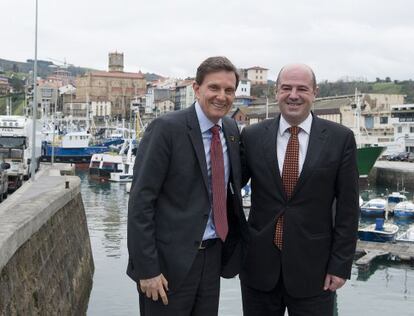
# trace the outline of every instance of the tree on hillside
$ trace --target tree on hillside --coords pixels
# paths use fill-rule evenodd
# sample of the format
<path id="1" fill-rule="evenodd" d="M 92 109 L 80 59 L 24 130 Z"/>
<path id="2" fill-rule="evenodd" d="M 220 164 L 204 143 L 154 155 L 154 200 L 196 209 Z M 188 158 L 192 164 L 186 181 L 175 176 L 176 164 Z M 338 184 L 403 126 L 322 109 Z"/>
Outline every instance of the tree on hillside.
<path id="1" fill-rule="evenodd" d="M 9 82 L 12 87 L 15 93 L 16 92 L 23 92 L 24 90 L 24 81 L 18 78 L 18 77 L 14 75 L 13 74 L 9 80 Z"/>

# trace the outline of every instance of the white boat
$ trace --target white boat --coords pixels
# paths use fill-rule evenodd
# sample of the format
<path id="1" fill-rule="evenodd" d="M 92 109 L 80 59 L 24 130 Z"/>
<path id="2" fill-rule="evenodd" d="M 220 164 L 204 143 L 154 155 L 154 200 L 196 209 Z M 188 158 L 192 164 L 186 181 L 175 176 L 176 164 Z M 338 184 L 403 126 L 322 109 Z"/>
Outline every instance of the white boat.
<path id="1" fill-rule="evenodd" d="M 358 238 L 363 241 L 384 242 L 390 242 L 395 241 L 396 235 L 399 229 L 397 225 L 389 223 L 384 223 L 384 219 L 378 218 L 375 224 L 369 225 L 363 228 L 358 229 Z"/>
<path id="2" fill-rule="evenodd" d="M 414 225 L 411 225 L 406 231 L 398 235 L 399 236 L 395 239 L 398 241 L 403 242 L 409 242 L 414 243 Z"/>
<path id="3" fill-rule="evenodd" d="M 362 216 L 369 216 L 384 217 L 387 205 L 387 201 L 384 199 L 378 198 L 377 198 L 369 200 L 367 203 L 364 204 L 360 207 Z"/>
<path id="4" fill-rule="evenodd" d="M 242 204 L 243 208 L 250 208 L 251 206 L 251 197 L 250 195 L 246 195 L 242 197 Z"/>
<path id="5" fill-rule="evenodd" d="M 111 181 L 120 182 L 128 182 L 132 181 L 133 173 L 133 168 L 135 161 L 135 156 L 134 154 L 136 145 L 132 138 L 124 141 L 122 148 L 118 154 L 112 153 L 94 154 L 91 158 L 89 169 L 89 173 L 91 177 L 107 179 Z"/>
<path id="6" fill-rule="evenodd" d="M 122 165 L 120 166 L 121 172 L 112 172 L 111 171 L 109 180 L 115 182 L 132 182 L 133 176 L 133 169 L 135 161 L 135 156 L 132 155 L 122 156 Z"/>
<path id="7" fill-rule="evenodd" d="M 407 201 L 407 197 L 403 194 L 399 192 L 391 192 L 393 193 L 389 194 L 387 198 L 388 204 L 389 207 L 392 208 L 397 204 L 401 202 Z"/>
<path id="8" fill-rule="evenodd" d="M 109 181 L 118 182 L 132 182 L 133 174 L 121 173 L 111 173 L 110 176 Z"/>
<path id="9" fill-rule="evenodd" d="M 364 202 L 361 196 L 359 196 L 359 206 L 361 207 L 364 203 Z"/>
<path id="10" fill-rule="evenodd" d="M 414 203 L 409 201 L 403 201 L 405 202 L 401 202 L 395 205 L 394 210 L 394 215 L 395 217 L 404 218 L 413 218 L 414 216 Z"/>
<path id="11" fill-rule="evenodd" d="M 130 193 L 131 188 L 132 184 L 131 182 L 127 183 L 126 184 L 126 192 L 129 193 Z"/>
<path id="12" fill-rule="evenodd" d="M 251 206 L 251 193 L 250 182 L 247 184 L 241 189 L 242 203 L 243 208 L 250 208 Z"/>

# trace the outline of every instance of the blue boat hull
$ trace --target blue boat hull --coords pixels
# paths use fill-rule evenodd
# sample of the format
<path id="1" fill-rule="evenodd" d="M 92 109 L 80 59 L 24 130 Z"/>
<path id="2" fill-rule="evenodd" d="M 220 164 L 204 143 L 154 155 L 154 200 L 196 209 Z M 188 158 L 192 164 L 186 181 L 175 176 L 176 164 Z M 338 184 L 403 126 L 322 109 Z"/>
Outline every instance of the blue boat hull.
<path id="1" fill-rule="evenodd" d="M 93 154 L 108 152 L 110 147 L 106 146 L 94 146 L 82 148 L 66 148 L 55 146 L 53 150 L 54 161 L 59 162 L 89 162 Z M 47 144 L 43 148 L 43 154 L 40 161 L 51 161 L 52 151 L 52 146 Z"/>
<path id="2" fill-rule="evenodd" d="M 394 210 L 394 215 L 395 217 L 404 218 L 414 218 L 414 212 L 406 212 Z"/>
<path id="3" fill-rule="evenodd" d="M 361 216 L 372 217 L 384 217 L 385 215 L 385 210 L 368 210 L 361 208 Z"/>
<path id="4" fill-rule="evenodd" d="M 358 231 L 358 237 L 359 239 L 364 241 L 381 242 L 392 242 L 395 240 L 396 236 L 396 234 L 384 234 L 377 232 Z"/>

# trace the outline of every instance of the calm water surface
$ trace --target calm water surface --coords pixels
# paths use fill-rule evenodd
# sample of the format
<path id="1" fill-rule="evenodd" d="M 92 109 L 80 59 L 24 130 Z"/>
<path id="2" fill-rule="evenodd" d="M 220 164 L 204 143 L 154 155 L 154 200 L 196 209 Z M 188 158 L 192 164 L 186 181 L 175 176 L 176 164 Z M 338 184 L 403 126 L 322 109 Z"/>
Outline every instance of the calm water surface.
<path id="1" fill-rule="evenodd" d="M 93 286 L 89 301 L 88 316 L 107 315 L 137 315 L 139 309 L 135 283 L 127 277 L 125 273 L 127 262 L 126 229 L 128 193 L 125 193 L 125 184 L 102 182 L 89 180 L 86 172 L 77 172 L 81 179 L 81 189 L 87 217 L 95 266 L 95 272 L 93 280 Z M 336 306 L 337 315 L 344 316 L 350 315 L 377 316 L 414 316 L 414 267 L 394 262 L 378 261 L 368 273 L 359 273 L 355 266 L 352 271 L 352 277 L 338 293 Z M 229 280 L 222 280 L 222 285 L 219 316 L 235 316 L 242 315 L 239 282 L 237 278 Z M 386 192 L 380 188 L 363 194 L 364 198 Z M 405 227 L 410 223 L 401 223 Z"/>

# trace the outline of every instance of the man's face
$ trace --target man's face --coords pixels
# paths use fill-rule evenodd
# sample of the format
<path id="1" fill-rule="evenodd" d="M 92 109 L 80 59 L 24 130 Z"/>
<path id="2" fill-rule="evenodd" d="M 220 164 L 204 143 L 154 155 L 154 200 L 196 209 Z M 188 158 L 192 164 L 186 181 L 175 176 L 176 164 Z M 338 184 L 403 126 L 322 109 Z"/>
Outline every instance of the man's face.
<path id="1" fill-rule="evenodd" d="M 193 87 L 195 94 L 202 109 L 205 114 L 210 120 L 211 122 L 216 123 L 229 112 L 235 97 L 236 85 L 236 77 L 234 72 L 226 71 L 222 71 L 210 73 L 206 75 L 201 85 L 194 83 Z"/>
<path id="2" fill-rule="evenodd" d="M 276 92 L 277 94 L 277 99 L 280 110 L 283 116 L 290 125 L 298 125 L 306 119 L 310 112 L 313 103 L 318 92 L 318 88 L 314 89 L 314 84 L 311 71 L 304 65 L 292 65 L 283 69 L 280 75 Z"/>

